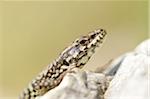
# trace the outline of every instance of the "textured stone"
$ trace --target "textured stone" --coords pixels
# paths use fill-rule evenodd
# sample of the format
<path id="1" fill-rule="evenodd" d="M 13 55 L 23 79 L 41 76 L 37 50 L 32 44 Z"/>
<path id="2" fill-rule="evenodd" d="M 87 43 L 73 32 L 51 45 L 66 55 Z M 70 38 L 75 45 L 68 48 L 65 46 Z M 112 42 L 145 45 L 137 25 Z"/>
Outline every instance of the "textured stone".
<path id="1" fill-rule="evenodd" d="M 150 88 L 149 84 L 150 78 L 147 77 L 150 77 L 150 57 L 150 40 L 147 40 L 142 43 L 132 52 L 128 53 L 124 55 L 124 59 L 121 55 L 120 59 L 123 59 L 119 61 L 118 62 L 122 63 L 120 64 L 118 69 L 112 81 L 111 81 L 107 91 L 106 90 L 105 97 L 107 99 L 150 99 L 150 97 L 147 95 L 150 94 L 148 91 Z M 110 72 L 111 71 L 107 72 L 109 74 Z"/>
<path id="2" fill-rule="evenodd" d="M 108 87 L 108 84 L 111 79 L 112 78 L 107 77 L 103 74 L 82 71 L 76 70 L 76 72 L 70 73 L 67 74 L 62 81 L 59 86 L 54 89 L 53 89 L 43 96 L 41 99 L 102 99 L 106 88 Z"/>

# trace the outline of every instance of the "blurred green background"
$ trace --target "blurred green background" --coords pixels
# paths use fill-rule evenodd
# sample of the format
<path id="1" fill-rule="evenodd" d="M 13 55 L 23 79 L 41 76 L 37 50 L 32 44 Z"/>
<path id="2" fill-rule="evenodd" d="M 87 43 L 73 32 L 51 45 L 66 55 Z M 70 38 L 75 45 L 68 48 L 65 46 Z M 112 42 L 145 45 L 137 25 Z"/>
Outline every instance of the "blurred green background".
<path id="1" fill-rule="evenodd" d="M 148 1 L 31 1 L 27 2 L 23 1 L 22 2 L 16 1 L 6 1 L 4 2 L 0 2 L 0 12 L 1 10 L 0 19 L 0 99 L 8 98 L 12 99 L 17 97 L 24 87 L 26 87 L 29 81 L 35 77 L 44 67 L 55 59 L 56 59 L 60 52 L 79 36 L 86 34 L 91 31 L 98 28 L 103 28 L 107 30 L 108 35 L 103 46 L 99 49 L 93 57 L 83 69 L 89 70 L 93 70 L 98 67 L 106 63 L 110 60 L 128 51 L 132 51 L 140 42 L 148 38 Z"/>

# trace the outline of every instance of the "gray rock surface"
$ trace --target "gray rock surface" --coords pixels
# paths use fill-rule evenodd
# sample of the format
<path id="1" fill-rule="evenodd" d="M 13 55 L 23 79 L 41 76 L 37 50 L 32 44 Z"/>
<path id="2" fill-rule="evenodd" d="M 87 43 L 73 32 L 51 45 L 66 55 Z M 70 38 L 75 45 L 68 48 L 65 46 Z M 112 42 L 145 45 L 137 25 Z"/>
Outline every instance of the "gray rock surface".
<path id="1" fill-rule="evenodd" d="M 128 53 L 123 56 L 122 56 L 119 58 L 123 60 L 118 61 L 118 63 L 121 62 L 121 63 L 112 81 L 111 81 L 107 91 L 106 90 L 105 97 L 107 99 L 150 99 L 148 91 L 149 91 L 150 87 L 150 67 L 149 68 L 150 64 L 150 39 L 146 41 L 145 41 L 138 46 L 133 52 Z M 111 75 L 111 71 L 107 71 L 108 75 L 110 73 Z"/>
<path id="2" fill-rule="evenodd" d="M 103 72 L 102 70 L 101 73 L 97 73 L 85 71 L 81 71 L 77 69 L 73 70 L 75 71 L 67 74 L 62 81 L 59 86 L 51 90 L 39 99 L 105 99 L 150 99 L 149 93 L 148 92 L 150 89 L 150 39 L 149 39 L 140 44 L 134 51 L 130 52 L 127 53 L 112 61 Z"/>
<path id="3" fill-rule="evenodd" d="M 102 99 L 103 97 L 103 95 L 106 89 L 106 85 L 108 88 L 109 82 L 111 79 L 111 77 L 107 77 L 103 74 L 81 71 L 77 69 L 76 72 L 72 73 L 68 73 L 64 78 L 59 86 L 55 88 L 50 91 L 40 99 Z"/>

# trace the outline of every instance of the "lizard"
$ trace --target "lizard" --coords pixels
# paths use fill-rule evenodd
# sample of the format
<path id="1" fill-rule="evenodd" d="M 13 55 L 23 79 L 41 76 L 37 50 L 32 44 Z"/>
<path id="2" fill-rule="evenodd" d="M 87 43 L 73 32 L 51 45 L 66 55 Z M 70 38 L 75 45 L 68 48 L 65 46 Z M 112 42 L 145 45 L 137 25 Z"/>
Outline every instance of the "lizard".
<path id="1" fill-rule="evenodd" d="M 82 36 L 78 38 L 60 54 L 56 59 L 40 72 L 37 77 L 30 82 L 27 88 L 26 87 L 20 95 L 19 94 L 19 99 L 36 99 L 45 94 L 45 93 L 59 85 L 61 82 L 61 81 L 67 72 L 69 72 L 74 68 L 82 68 L 88 61 L 94 53 L 96 48 L 100 46 L 102 44 L 105 37 L 107 33 L 106 34 L 106 30 L 102 29 L 98 29 L 91 32 L 86 35 Z"/>

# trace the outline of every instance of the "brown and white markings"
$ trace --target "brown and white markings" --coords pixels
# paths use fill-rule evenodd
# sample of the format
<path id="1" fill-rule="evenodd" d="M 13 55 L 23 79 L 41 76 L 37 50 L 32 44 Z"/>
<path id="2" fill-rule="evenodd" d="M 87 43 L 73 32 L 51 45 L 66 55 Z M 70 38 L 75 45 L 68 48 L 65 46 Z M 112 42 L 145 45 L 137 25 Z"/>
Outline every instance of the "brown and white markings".
<path id="1" fill-rule="evenodd" d="M 82 68 L 87 62 L 93 54 L 95 50 L 95 48 L 99 46 L 103 41 L 104 38 L 106 34 L 106 31 L 102 29 L 99 29 L 92 32 L 87 35 L 81 37 L 77 39 L 61 53 L 57 59 L 50 64 L 34 79 L 30 82 L 28 87 L 22 92 L 19 98 L 20 99 L 34 99 L 41 96 L 51 89 L 56 87 L 61 81 L 64 76 L 67 72 L 71 71 L 71 69 L 75 67 L 80 68 Z"/>

